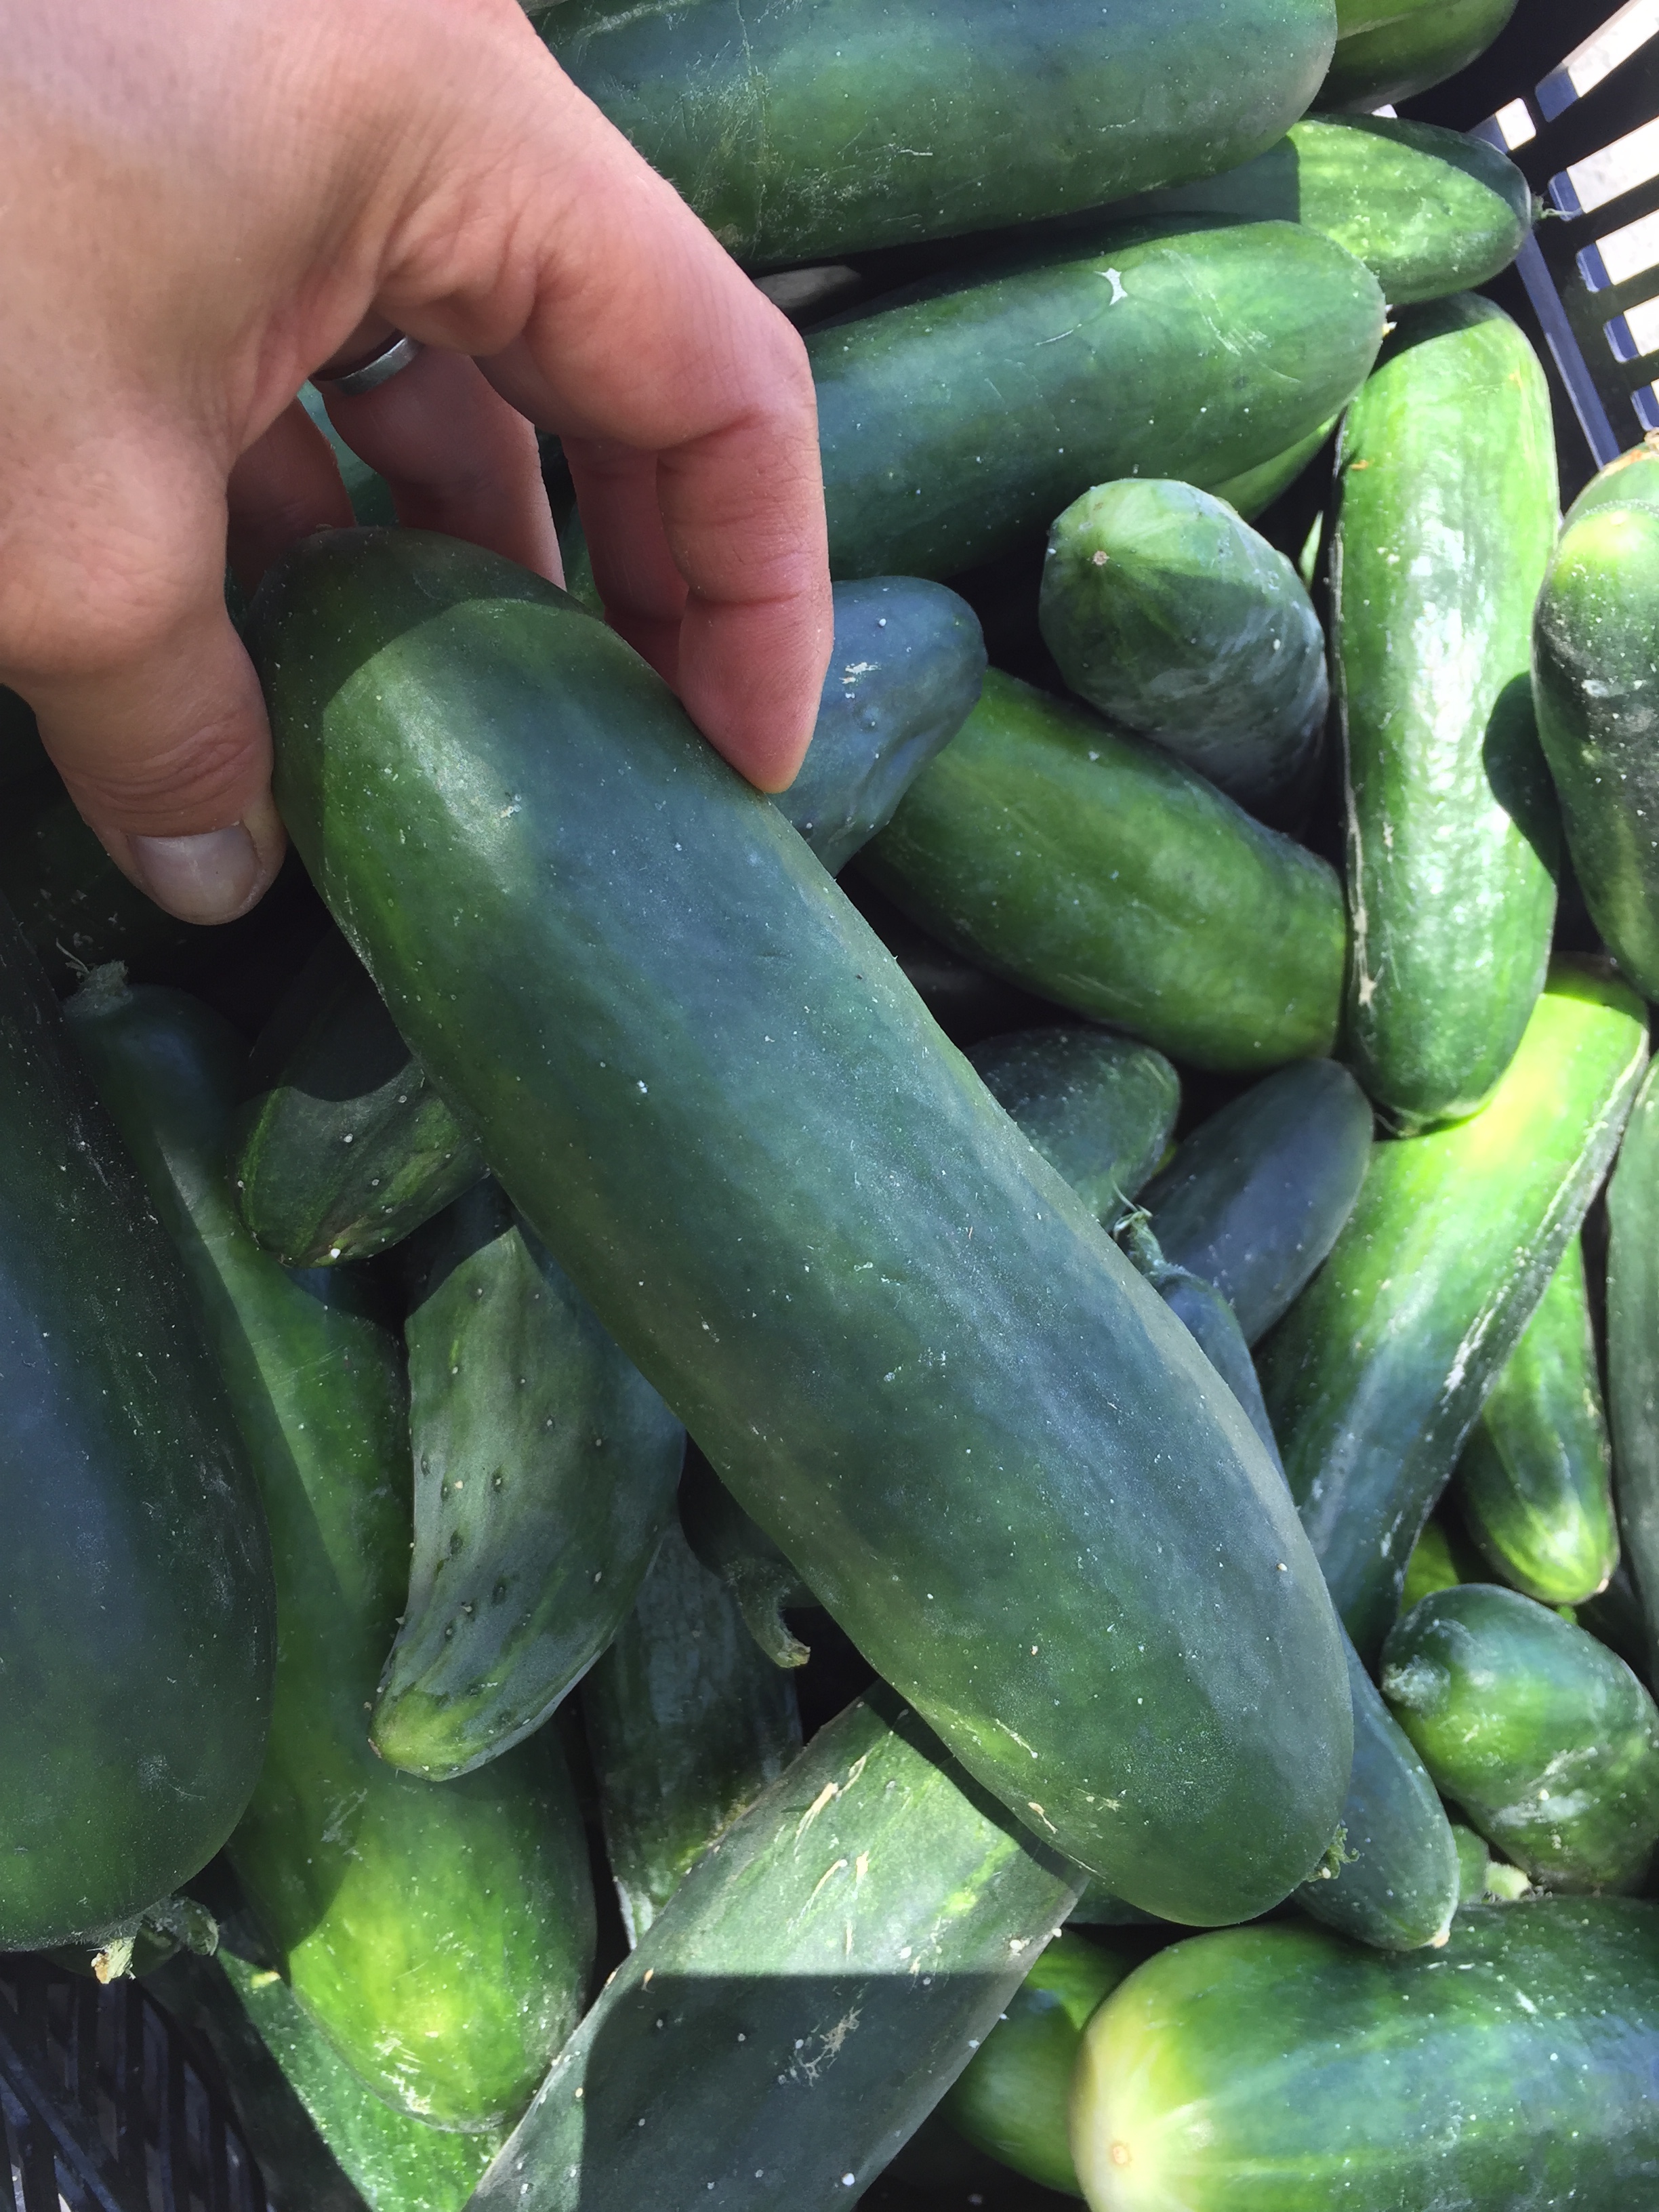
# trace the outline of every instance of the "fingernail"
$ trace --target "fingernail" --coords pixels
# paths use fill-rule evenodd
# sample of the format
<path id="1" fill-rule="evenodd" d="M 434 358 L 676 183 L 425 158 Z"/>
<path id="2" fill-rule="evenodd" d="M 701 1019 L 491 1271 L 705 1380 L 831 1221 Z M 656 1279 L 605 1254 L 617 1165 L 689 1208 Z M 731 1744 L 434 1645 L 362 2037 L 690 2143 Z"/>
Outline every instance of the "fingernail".
<path id="1" fill-rule="evenodd" d="M 142 887 L 155 902 L 179 920 L 210 925 L 230 920 L 245 909 L 262 886 L 263 864 L 252 837 L 241 823 L 210 832 L 173 837 L 133 835 L 128 840 L 132 865 Z"/>

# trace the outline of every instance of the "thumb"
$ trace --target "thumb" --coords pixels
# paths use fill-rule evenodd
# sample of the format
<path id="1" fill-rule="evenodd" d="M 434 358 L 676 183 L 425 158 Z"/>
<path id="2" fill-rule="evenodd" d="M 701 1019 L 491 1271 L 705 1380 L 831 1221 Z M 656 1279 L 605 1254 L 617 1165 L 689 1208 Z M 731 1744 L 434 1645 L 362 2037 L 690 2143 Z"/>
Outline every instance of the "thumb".
<path id="1" fill-rule="evenodd" d="M 102 514 L 94 530 L 58 532 L 14 561 L 0 604 L 0 675 L 34 708 L 43 741 L 78 810 L 122 872 L 165 910 L 190 923 L 233 921 L 256 903 L 279 869 L 286 841 L 270 793 L 270 737 L 257 678 L 224 607 L 224 497 L 182 498 L 176 476 L 148 506 L 144 530 L 120 526 L 133 516 Z M 138 491 L 131 475 L 124 508 Z"/>

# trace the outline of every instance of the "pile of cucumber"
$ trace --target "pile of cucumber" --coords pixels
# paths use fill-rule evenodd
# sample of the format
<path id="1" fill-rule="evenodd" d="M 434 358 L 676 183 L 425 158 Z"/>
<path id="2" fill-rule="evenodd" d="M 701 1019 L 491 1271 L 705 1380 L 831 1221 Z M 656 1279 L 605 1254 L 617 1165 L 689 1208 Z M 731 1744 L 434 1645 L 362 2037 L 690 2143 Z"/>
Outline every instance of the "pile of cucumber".
<path id="1" fill-rule="evenodd" d="M 1372 111 L 1445 78 L 1503 28 L 1507 0 L 685 0 L 672 9 L 564 0 L 534 18 L 554 53 L 805 330 L 817 385 L 835 590 L 835 647 L 805 769 L 775 800 L 744 785 L 604 618 L 557 446 L 544 453 L 569 591 L 465 544 L 392 527 L 386 487 L 340 449 L 361 525 L 298 548 L 245 611 L 296 858 L 262 910 L 222 933 L 176 925 L 130 891 L 62 798 L 21 701 L 0 715 L 0 1942 L 109 1979 L 136 1971 L 219 2055 L 280 2212 L 878 2211 L 1512 2212 L 1659 2201 L 1659 1077 L 1649 1079 L 1649 1000 L 1659 996 L 1659 451 L 1614 462 L 1561 518 L 1548 389 L 1524 332 L 1486 295 L 1534 219 L 1524 180 L 1492 146 Z"/>

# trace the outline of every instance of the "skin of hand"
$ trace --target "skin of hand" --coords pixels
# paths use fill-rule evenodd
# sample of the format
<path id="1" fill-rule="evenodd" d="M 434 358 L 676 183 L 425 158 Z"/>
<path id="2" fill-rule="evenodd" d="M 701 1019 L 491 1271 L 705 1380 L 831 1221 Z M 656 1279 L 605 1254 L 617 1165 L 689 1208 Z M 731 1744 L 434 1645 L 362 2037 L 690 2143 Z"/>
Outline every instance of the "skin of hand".
<path id="1" fill-rule="evenodd" d="M 723 756 L 764 790 L 787 786 L 808 744 L 831 641 L 831 615 L 813 390 L 801 341 L 680 201 L 560 71 L 513 0 L 57 0 L 48 9 L 0 0 L 0 198 L 9 242 L 0 347 L 0 678 L 27 697 L 71 797 L 120 867 L 161 905 L 189 921 L 228 921 L 256 902 L 279 866 L 285 840 L 270 795 L 270 739 L 256 678 L 223 605 L 226 550 L 245 588 L 299 537 L 352 519 L 331 451 L 295 397 L 310 374 L 356 364 L 401 328 L 430 349 L 374 392 L 327 397 L 338 432 L 390 484 L 401 522 L 467 538 L 561 580 L 532 424 L 562 437 L 608 618 L 659 671 Z"/>

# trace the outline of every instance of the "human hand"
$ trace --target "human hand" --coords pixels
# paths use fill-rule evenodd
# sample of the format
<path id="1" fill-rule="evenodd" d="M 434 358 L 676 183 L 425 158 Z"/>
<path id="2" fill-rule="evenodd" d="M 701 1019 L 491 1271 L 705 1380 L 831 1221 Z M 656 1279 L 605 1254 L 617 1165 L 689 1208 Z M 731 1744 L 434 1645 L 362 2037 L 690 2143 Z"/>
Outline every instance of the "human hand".
<path id="1" fill-rule="evenodd" d="M 75 802 L 125 872 L 181 919 L 224 921 L 254 904 L 277 870 L 285 841 L 270 796 L 270 738 L 256 678 L 223 607 L 225 548 L 246 585 L 298 537 L 352 519 L 331 452 L 294 396 L 308 374 L 370 354 L 395 326 L 433 349 L 373 392 L 329 398 L 336 428 L 389 483 L 401 520 L 478 541 L 558 580 L 557 550 L 539 477 L 532 422 L 561 434 L 611 621 L 659 669 L 720 752 L 763 789 L 787 784 L 809 741 L 832 631 L 812 386 L 800 341 L 676 196 L 564 76 L 510 0 L 55 0 L 51 6 L 1 9 L 0 191 L 11 228 L 0 360 L 0 678 L 24 695 Z"/>

